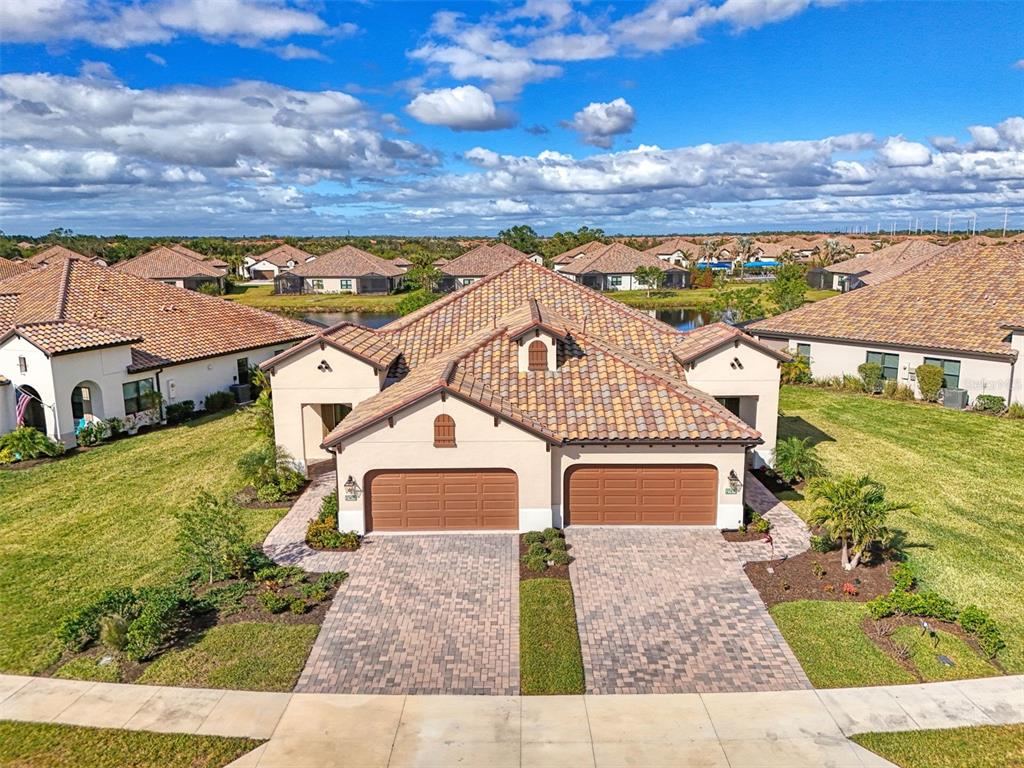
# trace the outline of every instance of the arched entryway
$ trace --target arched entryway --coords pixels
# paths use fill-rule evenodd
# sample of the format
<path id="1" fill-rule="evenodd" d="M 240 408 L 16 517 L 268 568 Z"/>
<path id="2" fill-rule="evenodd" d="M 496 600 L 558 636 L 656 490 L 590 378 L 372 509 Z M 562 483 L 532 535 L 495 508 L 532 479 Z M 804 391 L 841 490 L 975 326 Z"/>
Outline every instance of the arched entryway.
<path id="1" fill-rule="evenodd" d="M 22 385 L 17 388 L 19 401 L 23 397 L 27 396 L 27 401 L 24 406 L 24 411 L 19 422 L 19 426 L 29 426 L 47 434 L 46 414 L 45 409 L 38 392 L 35 388 L 27 385 Z"/>
<path id="2" fill-rule="evenodd" d="M 103 420 L 104 416 L 101 389 L 94 381 L 84 381 L 73 387 L 71 395 L 71 403 L 74 426 L 76 433 L 83 426 L 89 423 Z"/>

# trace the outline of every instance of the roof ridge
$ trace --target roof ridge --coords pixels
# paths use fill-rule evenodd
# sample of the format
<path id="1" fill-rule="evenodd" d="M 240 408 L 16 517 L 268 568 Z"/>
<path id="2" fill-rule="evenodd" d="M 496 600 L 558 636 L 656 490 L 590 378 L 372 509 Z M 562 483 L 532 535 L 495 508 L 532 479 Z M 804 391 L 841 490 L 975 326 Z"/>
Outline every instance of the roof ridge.
<path id="1" fill-rule="evenodd" d="M 64 319 L 64 315 L 66 310 L 72 264 L 76 260 L 68 258 L 64 262 L 62 275 L 60 281 L 60 285 L 58 303 L 56 311 L 57 318 Z"/>

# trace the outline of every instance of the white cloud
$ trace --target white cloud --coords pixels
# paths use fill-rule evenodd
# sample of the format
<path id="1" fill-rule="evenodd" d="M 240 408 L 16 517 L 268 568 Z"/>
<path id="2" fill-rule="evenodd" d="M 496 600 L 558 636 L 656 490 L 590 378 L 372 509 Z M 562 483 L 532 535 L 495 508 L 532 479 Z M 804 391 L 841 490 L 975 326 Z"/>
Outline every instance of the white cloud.
<path id="1" fill-rule="evenodd" d="M 967 128 L 973 140 L 974 144 L 977 148 L 990 150 L 998 148 L 1000 143 L 1000 135 L 998 130 L 994 127 L 981 125 L 974 125 Z"/>
<path id="2" fill-rule="evenodd" d="M 495 130 L 509 127 L 517 122 L 515 116 L 496 107 L 493 96 L 472 85 L 467 85 L 454 88 L 445 88 L 418 95 L 406 106 L 406 110 L 412 117 L 425 124 L 446 126 L 455 130 Z"/>
<path id="3" fill-rule="evenodd" d="M 0 23 L 6 43 L 66 40 L 83 40 L 99 47 L 120 48 L 153 43 L 165 43 L 180 35 L 197 36 L 216 41 L 231 41 L 250 46 L 260 41 L 279 40 L 298 34 L 326 35 L 333 33 L 318 15 L 288 2 L 263 2 L 256 0 L 151 0 L 120 6 L 109 3 L 91 3 L 86 0 L 21 0 L 0 4 Z"/>
<path id="4" fill-rule="evenodd" d="M 604 148 L 611 147 L 616 136 L 631 132 L 636 120 L 634 108 L 623 98 L 619 97 L 608 103 L 593 102 L 574 114 L 573 120 L 562 124 L 566 127 L 579 133 L 581 140 L 585 143 Z"/>
<path id="5" fill-rule="evenodd" d="M 162 57 L 156 54 L 151 52 L 147 52 L 144 57 L 156 65 L 163 67 L 167 64 L 166 60 Z"/>
<path id="6" fill-rule="evenodd" d="M 932 155 L 928 148 L 922 144 L 905 140 L 900 136 L 890 137 L 878 151 L 880 158 L 890 167 L 908 167 L 929 165 L 932 160 Z"/>
<path id="7" fill-rule="evenodd" d="M 319 50 L 292 44 L 287 44 L 283 46 L 273 46 L 266 49 L 284 60 L 317 60 L 326 62 L 331 60 Z"/>
<path id="8" fill-rule="evenodd" d="M 1014 69 L 1024 70 L 1024 58 L 1018 60 L 1012 65 Z"/>

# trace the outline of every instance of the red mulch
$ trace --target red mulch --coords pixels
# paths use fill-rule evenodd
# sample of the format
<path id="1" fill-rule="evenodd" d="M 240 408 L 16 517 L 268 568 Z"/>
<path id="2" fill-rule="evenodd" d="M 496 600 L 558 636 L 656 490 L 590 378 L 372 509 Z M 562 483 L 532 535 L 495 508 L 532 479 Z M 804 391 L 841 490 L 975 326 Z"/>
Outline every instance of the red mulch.
<path id="1" fill-rule="evenodd" d="M 522 556 L 526 554 L 529 546 L 524 540 L 522 533 L 519 538 L 519 552 L 520 560 L 519 565 L 520 581 L 542 578 L 565 580 L 569 580 L 569 569 L 568 565 L 549 565 L 545 571 L 541 572 L 536 572 L 529 569 L 522 563 Z M 568 549 L 571 555 L 571 544 Z"/>
<path id="2" fill-rule="evenodd" d="M 746 531 L 741 533 L 739 530 L 722 530 L 721 533 L 725 540 L 731 542 L 741 542 L 762 541 L 766 534 L 762 532 L 757 532 L 748 527 Z"/>
<path id="3" fill-rule="evenodd" d="M 837 600 L 862 602 L 890 592 L 894 586 L 889 572 L 895 563 L 886 561 L 862 564 L 852 571 L 843 571 L 839 550 L 821 554 L 812 550 L 780 561 L 748 563 L 743 569 L 766 605 L 770 607 L 778 603 L 800 600 Z M 857 591 L 856 595 L 843 593 L 843 584 L 852 584 Z M 819 576 L 815 571 L 815 563 L 819 563 L 824 572 Z M 773 568 L 774 573 L 768 573 L 769 566 Z"/>

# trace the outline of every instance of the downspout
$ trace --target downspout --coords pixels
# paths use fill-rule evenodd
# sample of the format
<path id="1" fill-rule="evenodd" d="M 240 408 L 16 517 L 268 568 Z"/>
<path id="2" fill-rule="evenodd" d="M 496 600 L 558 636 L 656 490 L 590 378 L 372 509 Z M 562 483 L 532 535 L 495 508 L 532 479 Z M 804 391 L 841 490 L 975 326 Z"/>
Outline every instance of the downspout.
<path id="1" fill-rule="evenodd" d="M 161 422 L 165 421 L 164 399 L 164 394 L 162 390 L 160 375 L 163 371 L 163 367 L 155 372 L 156 386 L 156 391 L 159 393 L 160 397 L 158 404 L 159 416 L 160 416 L 159 421 Z"/>
<path id="2" fill-rule="evenodd" d="M 1007 408 L 1011 405 L 1013 401 L 1014 380 L 1015 370 L 1017 360 L 1012 360 L 1010 364 L 1009 387 L 1006 402 Z"/>

